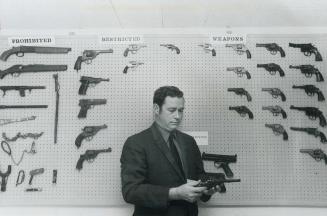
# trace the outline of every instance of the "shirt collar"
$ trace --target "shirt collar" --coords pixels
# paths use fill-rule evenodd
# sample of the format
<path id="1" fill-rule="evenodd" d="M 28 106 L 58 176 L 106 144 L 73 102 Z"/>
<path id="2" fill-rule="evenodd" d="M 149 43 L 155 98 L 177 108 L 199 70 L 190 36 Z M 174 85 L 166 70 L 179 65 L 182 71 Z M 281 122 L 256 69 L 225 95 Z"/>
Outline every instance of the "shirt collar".
<path id="1" fill-rule="evenodd" d="M 168 140 L 171 133 L 173 133 L 174 137 L 176 137 L 176 132 L 175 130 L 170 132 L 170 131 L 167 130 L 163 128 L 157 123 L 155 121 L 155 125 L 158 130 L 166 143 L 168 143 Z"/>

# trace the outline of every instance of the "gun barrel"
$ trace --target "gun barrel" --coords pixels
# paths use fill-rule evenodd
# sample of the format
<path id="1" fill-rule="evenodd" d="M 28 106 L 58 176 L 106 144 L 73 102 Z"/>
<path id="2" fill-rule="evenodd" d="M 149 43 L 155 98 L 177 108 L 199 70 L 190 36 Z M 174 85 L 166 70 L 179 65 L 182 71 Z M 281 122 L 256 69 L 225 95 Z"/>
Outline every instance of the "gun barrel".
<path id="1" fill-rule="evenodd" d="M 42 47 L 34 46 L 36 47 L 28 46 L 22 46 L 21 49 L 22 47 L 22 52 L 24 52 L 24 50 L 30 50 L 28 49 L 33 48 L 35 53 L 54 54 L 55 53 L 67 53 L 72 50 L 70 49 L 72 48 L 60 47 Z"/>
<path id="2" fill-rule="evenodd" d="M 204 152 L 202 154 L 202 159 L 205 160 L 217 162 L 236 162 L 237 160 L 237 155 L 226 155 L 212 154 L 208 154 Z"/>
<path id="3" fill-rule="evenodd" d="M 300 69 L 301 67 L 302 66 L 297 66 L 289 65 L 289 68 L 292 69 Z"/>
<path id="4" fill-rule="evenodd" d="M 300 149 L 300 152 L 303 153 L 312 153 L 313 151 L 313 149 Z"/>
<path id="5" fill-rule="evenodd" d="M 105 50 L 95 50 L 96 52 L 101 53 L 113 53 L 113 49 L 109 49 Z"/>
<path id="6" fill-rule="evenodd" d="M 302 85 L 298 85 L 297 87 L 297 85 L 293 85 L 292 88 L 295 89 L 305 89 L 306 87 Z"/>
<path id="7" fill-rule="evenodd" d="M 224 183 L 226 183 L 239 182 L 241 182 L 241 179 L 226 179 L 225 178 Z"/>
<path id="8" fill-rule="evenodd" d="M 272 106 L 262 106 L 262 110 L 271 110 L 275 108 Z"/>
<path id="9" fill-rule="evenodd" d="M 228 88 L 227 91 L 230 92 L 235 91 L 239 91 L 243 89 L 241 88 Z"/>
<path id="10" fill-rule="evenodd" d="M 262 91 L 271 91 L 273 89 L 271 88 L 262 88 Z"/>
<path id="11" fill-rule="evenodd" d="M 306 128 L 296 127 L 290 127 L 291 130 L 298 131 L 307 131 L 307 129 Z"/>
<path id="12" fill-rule="evenodd" d="M 263 67 L 267 67 L 269 65 L 267 64 L 257 64 L 258 69 L 259 68 Z"/>
<path id="13" fill-rule="evenodd" d="M 289 43 L 289 47 L 298 48 L 300 48 L 304 45 L 306 44 L 301 44 Z"/>
<path id="14" fill-rule="evenodd" d="M 262 43 L 258 43 L 257 42 L 256 47 L 267 47 L 268 45 L 269 44 Z"/>

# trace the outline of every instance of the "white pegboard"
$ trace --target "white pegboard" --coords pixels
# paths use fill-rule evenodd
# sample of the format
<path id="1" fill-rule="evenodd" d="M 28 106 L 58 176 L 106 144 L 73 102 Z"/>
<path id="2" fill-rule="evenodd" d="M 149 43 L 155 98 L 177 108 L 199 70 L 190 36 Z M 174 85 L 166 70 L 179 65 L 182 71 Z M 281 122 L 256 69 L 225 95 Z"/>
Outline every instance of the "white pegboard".
<path id="1" fill-rule="evenodd" d="M 326 134 L 326 129 L 319 127 L 318 121 L 311 121 L 301 112 L 289 109 L 290 105 L 319 107 L 327 117 L 326 103 L 309 97 L 299 90 L 292 89 L 292 85 L 315 84 L 327 97 L 327 90 L 324 83 L 317 83 L 314 77 L 307 79 L 297 70 L 288 69 L 289 65 L 312 64 L 319 68 L 326 79 L 327 41 L 326 35 L 249 35 L 246 44 L 252 55 L 252 59 L 247 59 L 245 54 L 240 56 L 230 48 L 214 45 L 217 55 L 213 57 L 197 45 L 208 42 L 208 38 L 202 35 L 170 35 L 150 34 L 144 36 L 147 47 L 140 49 L 136 54 L 122 55 L 127 45 L 115 45 L 109 46 L 99 45 L 96 36 L 56 36 L 56 46 L 73 48 L 68 54 L 51 55 L 27 54 L 22 58 L 11 56 L 7 62 L 0 62 L 1 70 L 15 64 L 68 64 L 68 71 L 59 72 L 60 95 L 58 143 L 53 145 L 53 132 L 55 105 L 55 97 L 53 73 L 24 74 L 17 78 L 7 77 L 0 81 L 1 85 L 45 85 L 47 90 L 34 90 L 24 98 L 19 97 L 17 92 L 8 92 L 0 104 L 46 104 L 50 106 L 45 110 L 3 110 L 0 114 L 1 118 L 16 118 L 34 115 L 38 116 L 36 120 L 4 126 L 0 129 L 12 136 L 19 132 L 46 132 L 36 142 L 37 155 L 26 155 L 21 165 L 12 167 L 12 173 L 9 178 L 6 192 L 0 198 L 0 205 L 118 205 L 123 204 L 120 187 L 120 155 L 123 144 L 127 137 L 149 126 L 152 122 L 152 97 L 155 89 L 163 85 L 175 85 L 184 91 L 186 100 L 185 118 L 181 129 L 187 131 L 209 131 L 209 146 L 200 146 L 200 150 L 209 153 L 238 155 L 238 162 L 230 165 L 237 178 L 241 178 L 241 183 L 227 184 L 227 193 L 214 195 L 207 205 L 325 205 L 327 198 L 324 180 L 327 175 L 326 166 L 323 162 L 317 163 L 309 156 L 299 152 L 299 148 L 321 148 L 327 152 L 318 139 L 303 133 L 290 131 L 289 127 L 317 127 Z M 73 68 L 77 57 L 86 49 L 109 49 L 113 49 L 113 54 L 99 54 L 90 65 L 82 64 L 82 68 L 78 73 Z M 100 131 L 90 142 L 84 141 L 80 149 L 75 148 L 74 141 L 84 126 L 107 124 L 108 128 Z M 312 43 L 316 45 L 324 58 L 324 62 L 315 62 L 313 57 L 307 58 L 297 49 L 288 47 L 288 42 L 299 43 Z M 79 155 L 84 153 L 86 149 L 98 149 L 112 147 L 112 152 L 98 155 L 93 164 L 84 163 L 83 168 L 79 173 L 75 168 Z M 88 111 L 86 120 L 76 118 L 79 111 L 78 101 L 83 98 L 107 98 L 107 104 L 98 106 Z M 89 88 L 86 96 L 78 96 L 79 80 L 81 75 L 108 78 L 110 82 L 102 82 L 94 88 Z M 30 169 L 45 167 L 45 174 L 35 177 L 33 186 L 44 188 L 41 193 L 25 193 Z M 285 51 L 287 57 L 273 56 L 263 48 L 256 48 L 256 43 L 272 43 L 278 43 Z M 272 76 L 262 68 L 257 68 L 257 63 L 278 63 L 285 72 L 285 77 Z M 289 136 L 289 141 L 283 141 L 281 136 L 275 136 L 272 131 L 264 126 L 265 123 L 278 123 L 283 125 Z M 254 119 L 242 118 L 234 111 L 229 111 L 228 106 L 245 105 L 254 113 Z M 268 111 L 263 111 L 261 106 L 280 105 L 286 112 L 289 118 L 275 117 Z M 265 87 L 279 87 L 285 94 L 288 100 L 275 99 L 269 94 L 260 90 Z M 231 87 L 243 87 L 252 95 L 252 102 L 226 91 Z M 250 73 L 253 78 L 239 77 L 233 72 L 226 71 L 226 67 L 244 66 Z M 12 147 L 16 157 L 32 140 L 24 140 L 21 144 L 13 142 Z M 132 60 L 143 62 L 136 70 L 123 74 L 124 67 Z M 23 185 L 14 187 L 19 169 L 25 169 L 26 179 Z M 2 171 L 11 163 L 10 158 L 0 150 L 0 167 Z M 164 43 L 171 43 L 179 47 L 181 51 L 180 56 L 159 45 Z M 0 51 L 8 49 L 7 38 L 3 37 L 0 42 Z M 58 169 L 57 185 L 52 185 L 52 169 Z M 206 171 L 217 172 L 211 162 L 205 162 Z"/>

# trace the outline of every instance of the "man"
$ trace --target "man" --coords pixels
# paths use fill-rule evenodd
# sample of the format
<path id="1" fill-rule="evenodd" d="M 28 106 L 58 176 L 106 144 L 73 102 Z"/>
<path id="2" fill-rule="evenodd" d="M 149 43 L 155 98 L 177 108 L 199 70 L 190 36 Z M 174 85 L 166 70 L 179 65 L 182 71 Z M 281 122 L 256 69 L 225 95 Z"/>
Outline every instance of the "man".
<path id="1" fill-rule="evenodd" d="M 122 192 L 124 200 L 135 205 L 133 216 L 198 216 L 197 200 L 208 201 L 211 195 L 217 191 L 217 188 L 208 190 L 204 187 L 195 187 L 199 182 L 200 176 L 204 174 L 204 170 L 200 152 L 194 138 L 177 130 L 182 120 L 185 102 L 183 96 L 183 92 L 176 87 L 172 86 L 163 86 L 155 91 L 153 99 L 153 109 L 155 116 L 155 121 L 150 128 L 143 131 L 128 138 L 124 145 L 121 157 L 121 170 Z"/>

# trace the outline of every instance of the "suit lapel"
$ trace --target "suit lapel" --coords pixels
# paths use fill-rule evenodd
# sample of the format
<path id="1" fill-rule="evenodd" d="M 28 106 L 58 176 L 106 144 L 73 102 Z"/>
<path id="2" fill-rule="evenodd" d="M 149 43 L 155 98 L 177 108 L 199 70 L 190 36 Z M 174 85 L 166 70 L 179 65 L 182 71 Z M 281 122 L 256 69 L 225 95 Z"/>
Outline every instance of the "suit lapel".
<path id="1" fill-rule="evenodd" d="M 172 166 L 173 168 L 182 179 L 185 180 L 185 178 L 181 172 L 170 151 L 166 143 L 158 130 L 155 125 L 155 123 L 153 123 L 150 129 L 151 129 L 154 139 L 155 143 L 167 159 Z"/>

